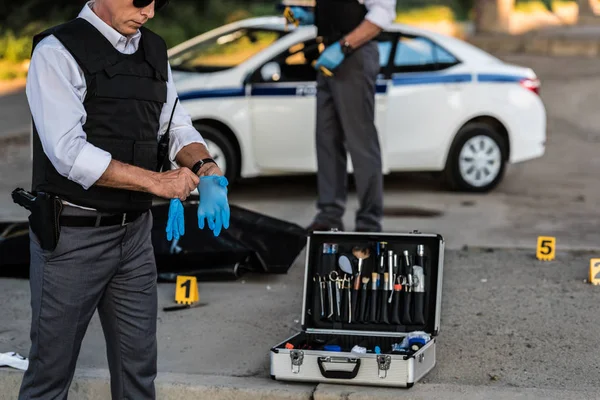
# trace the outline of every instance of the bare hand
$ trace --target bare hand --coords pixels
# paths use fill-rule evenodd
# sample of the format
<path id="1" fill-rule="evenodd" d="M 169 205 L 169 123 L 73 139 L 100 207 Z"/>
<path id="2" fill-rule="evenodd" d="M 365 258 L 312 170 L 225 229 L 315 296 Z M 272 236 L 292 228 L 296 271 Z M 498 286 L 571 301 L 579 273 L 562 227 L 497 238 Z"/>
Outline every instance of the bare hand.
<path id="1" fill-rule="evenodd" d="M 154 194 L 160 197 L 168 199 L 178 198 L 182 201 L 185 201 L 192 191 L 196 189 L 199 182 L 199 177 L 192 172 L 189 168 L 185 167 L 157 174 L 157 181 L 153 193 Z"/>

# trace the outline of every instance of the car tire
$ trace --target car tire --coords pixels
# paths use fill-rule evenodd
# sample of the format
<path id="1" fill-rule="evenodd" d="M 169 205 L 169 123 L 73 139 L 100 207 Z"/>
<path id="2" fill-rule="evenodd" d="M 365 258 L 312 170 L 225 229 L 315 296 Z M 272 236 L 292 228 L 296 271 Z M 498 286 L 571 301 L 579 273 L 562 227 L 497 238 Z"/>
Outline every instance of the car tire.
<path id="1" fill-rule="evenodd" d="M 226 134 L 225 134 L 218 129 L 212 126 L 204 124 L 194 124 L 195 127 L 200 133 L 208 145 L 208 149 L 214 159 L 221 169 L 231 185 L 237 180 L 239 172 L 239 164 L 236 150 L 233 144 Z"/>
<path id="2" fill-rule="evenodd" d="M 507 144 L 504 138 L 489 125 L 482 123 L 472 123 L 463 127 L 458 133 L 451 147 L 444 172 L 444 178 L 445 182 L 451 190 L 458 191 L 482 193 L 491 191 L 502 181 L 506 167 L 507 153 Z"/>

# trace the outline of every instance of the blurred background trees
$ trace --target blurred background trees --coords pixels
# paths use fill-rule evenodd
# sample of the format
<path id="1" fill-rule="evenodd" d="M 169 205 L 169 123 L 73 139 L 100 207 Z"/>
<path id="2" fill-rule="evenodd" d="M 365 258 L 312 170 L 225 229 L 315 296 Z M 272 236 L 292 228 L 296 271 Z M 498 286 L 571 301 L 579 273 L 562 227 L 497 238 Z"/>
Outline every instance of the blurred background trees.
<path id="1" fill-rule="evenodd" d="M 0 80 L 23 76 L 26 71 L 28 58 L 31 52 L 31 42 L 33 35 L 49 27 L 76 17 L 87 0 L 0 0 Z M 280 15 L 276 7 L 280 0 L 171 0 L 171 4 L 155 16 L 146 26 L 163 36 L 170 47 L 225 23 L 254 16 L 267 15 Z M 420 25 L 430 29 L 433 24 L 436 30 L 449 34 L 456 34 L 453 30 L 457 26 L 469 26 L 475 19 L 475 3 L 488 9 L 504 2 L 513 0 L 397 0 L 398 22 Z M 514 0 L 516 11 L 523 13 L 524 20 L 528 20 L 529 12 L 539 12 L 551 8 L 553 3 L 571 3 L 575 4 L 575 0 Z"/>
<path id="2" fill-rule="evenodd" d="M 163 30 L 170 45 L 212 28 L 228 21 L 258 15 L 272 14 L 277 12 L 276 7 L 279 1 L 273 0 L 172 0 L 171 4 L 154 18 L 148 26 L 158 30 Z M 0 30 L 5 31 L 9 30 L 19 34 L 23 33 L 30 34 L 45 26 L 64 21 L 75 17 L 84 4 L 86 0 L 25 0 L 18 2 L 11 0 L 0 0 Z M 398 2 L 398 9 L 412 9 L 431 5 L 445 6 L 453 11 L 459 19 L 466 19 L 469 11 L 472 7 L 473 0 L 403 0 Z"/>

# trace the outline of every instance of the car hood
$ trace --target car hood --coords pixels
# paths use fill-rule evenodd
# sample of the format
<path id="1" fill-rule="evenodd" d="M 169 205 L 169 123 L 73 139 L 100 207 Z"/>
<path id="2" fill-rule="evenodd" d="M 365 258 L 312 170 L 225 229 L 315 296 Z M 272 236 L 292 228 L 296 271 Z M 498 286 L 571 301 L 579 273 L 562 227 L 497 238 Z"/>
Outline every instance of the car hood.
<path id="1" fill-rule="evenodd" d="M 201 86 L 205 84 L 208 79 L 208 74 L 201 74 L 193 72 L 187 72 L 183 71 L 173 70 L 172 72 L 173 80 L 177 88 L 181 87 L 185 87 L 191 84 L 194 85 L 199 85 Z"/>
<path id="2" fill-rule="evenodd" d="M 189 92 L 193 92 L 201 90 L 210 90 L 226 88 L 240 88 L 243 84 L 244 73 L 243 69 L 234 68 L 225 71 L 206 73 L 179 71 L 173 71 L 173 77 L 178 94 Z"/>

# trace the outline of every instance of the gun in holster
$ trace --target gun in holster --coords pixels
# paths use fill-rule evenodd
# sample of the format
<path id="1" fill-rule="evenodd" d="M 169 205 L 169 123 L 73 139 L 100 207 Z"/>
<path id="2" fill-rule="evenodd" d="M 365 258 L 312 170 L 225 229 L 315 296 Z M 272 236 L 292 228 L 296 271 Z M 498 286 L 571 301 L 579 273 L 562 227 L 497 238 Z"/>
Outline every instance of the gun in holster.
<path id="1" fill-rule="evenodd" d="M 29 221 L 29 225 L 41 244 L 42 249 L 49 251 L 53 251 L 56 247 L 60 236 L 60 225 L 59 220 L 63 207 L 62 201 L 57 196 L 43 192 L 32 193 L 21 188 L 18 188 L 12 191 L 12 197 L 14 202 L 30 211 Z"/>

